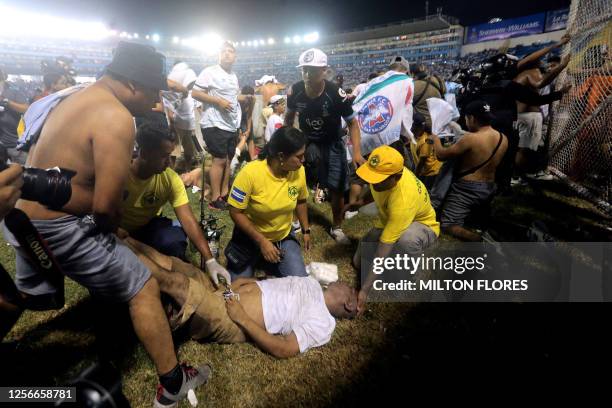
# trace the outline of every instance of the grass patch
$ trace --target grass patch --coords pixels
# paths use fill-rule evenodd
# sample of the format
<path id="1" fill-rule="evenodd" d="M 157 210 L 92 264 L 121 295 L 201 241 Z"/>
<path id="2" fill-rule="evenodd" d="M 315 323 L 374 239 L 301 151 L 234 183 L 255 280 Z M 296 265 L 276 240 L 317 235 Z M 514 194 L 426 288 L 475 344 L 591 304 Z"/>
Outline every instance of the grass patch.
<path id="1" fill-rule="evenodd" d="M 202 406 L 308 406 L 359 405 L 405 385 L 406 375 L 421 367 L 462 362 L 466 364 L 512 362 L 526 358 L 542 359 L 555 353 L 545 339 L 530 338 L 529 342 L 520 341 L 529 352 L 513 344 L 522 331 L 530 328 L 546 336 L 553 336 L 555 320 L 545 310 L 526 305 L 488 305 L 372 303 L 364 317 L 351 321 L 340 321 L 329 345 L 288 360 L 276 360 L 250 344 L 230 345 L 203 344 L 177 339 L 180 360 L 194 363 L 209 362 L 214 369 L 210 384 L 196 392 Z M 0 350 L 3 369 L 0 373 L 0 385 L 62 385 L 99 358 L 111 359 L 121 370 L 125 395 L 134 407 L 150 406 L 157 381 L 155 370 L 141 345 L 133 338 L 124 307 L 97 310 L 84 288 L 66 279 L 66 305 L 62 310 L 47 312 L 25 312 L 8 336 Z M 534 219 L 542 219 L 552 224 L 567 237 L 572 237 L 573 222 L 589 233 L 607 234 L 605 229 L 595 227 L 610 222 L 590 212 L 588 204 L 577 204 L 558 191 L 543 193 L 527 188 L 510 198 L 499 197 L 495 202 L 493 225 L 503 227 L 508 221 L 516 225 L 529 225 Z M 372 225 L 373 218 L 359 215 L 345 223 L 345 231 L 354 242 L 352 246 L 344 248 L 335 244 L 326 232 L 331 215 L 330 206 L 311 204 L 313 249 L 305 255 L 305 262 L 322 261 L 337 263 L 341 280 L 357 285 L 358 278 L 349 264 L 358 240 Z M 14 275 L 14 252 L 6 243 L 0 240 L 0 262 Z M 228 243 L 233 225 L 227 213 L 220 213 L 220 223 L 226 226 L 222 239 L 222 249 Z M 195 214 L 199 214 L 199 205 L 195 196 L 189 194 Z M 507 228 L 510 239 L 520 238 L 520 233 Z M 567 217 L 567 207 L 581 209 L 573 216 Z M 199 259 L 190 247 L 192 261 L 197 264 Z M 172 210 L 166 207 L 165 214 L 173 216 Z M 488 352 L 496 354 L 494 360 L 489 359 Z M 97 344 L 104 344 L 102 355 Z M 459 348 L 461 354 L 451 354 Z"/>

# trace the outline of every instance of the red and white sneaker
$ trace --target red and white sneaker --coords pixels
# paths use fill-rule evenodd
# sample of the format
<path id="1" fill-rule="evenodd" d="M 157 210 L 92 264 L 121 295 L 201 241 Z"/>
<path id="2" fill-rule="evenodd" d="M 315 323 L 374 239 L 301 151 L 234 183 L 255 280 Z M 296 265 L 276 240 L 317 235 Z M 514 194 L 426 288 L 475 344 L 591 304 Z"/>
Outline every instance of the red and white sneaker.
<path id="1" fill-rule="evenodd" d="M 194 390 L 201 385 L 206 384 L 211 374 L 211 369 L 209 365 L 205 364 L 195 368 L 182 363 L 180 366 L 183 372 L 183 381 L 180 390 L 175 394 L 170 393 L 160 384 L 158 384 L 156 397 L 154 400 L 154 408 L 172 408 L 177 407 L 179 401 L 186 398 L 190 390 L 196 391 Z"/>

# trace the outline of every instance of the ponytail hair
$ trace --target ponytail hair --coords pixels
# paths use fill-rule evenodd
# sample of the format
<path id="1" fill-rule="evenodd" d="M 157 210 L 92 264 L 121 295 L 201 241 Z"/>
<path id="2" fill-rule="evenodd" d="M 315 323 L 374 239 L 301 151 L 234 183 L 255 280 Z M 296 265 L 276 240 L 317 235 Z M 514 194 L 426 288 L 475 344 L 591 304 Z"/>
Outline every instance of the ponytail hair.
<path id="1" fill-rule="evenodd" d="M 283 126 L 275 131 L 272 135 L 269 142 L 265 146 L 261 153 L 257 156 L 260 160 L 269 159 L 278 159 L 280 153 L 286 158 L 294 154 L 306 145 L 306 137 L 301 131 L 293 127 Z"/>

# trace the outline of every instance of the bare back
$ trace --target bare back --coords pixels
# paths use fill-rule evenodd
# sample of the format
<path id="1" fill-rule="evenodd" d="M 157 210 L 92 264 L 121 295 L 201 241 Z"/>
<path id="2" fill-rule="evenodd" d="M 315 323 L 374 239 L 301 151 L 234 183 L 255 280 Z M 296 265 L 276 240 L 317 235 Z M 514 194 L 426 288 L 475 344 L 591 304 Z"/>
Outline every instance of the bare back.
<path id="1" fill-rule="evenodd" d="M 113 151 L 114 161 L 127 161 L 124 168 L 128 168 L 134 140 L 134 128 L 132 115 L 110 90 L 98 84 L 95 84 L 70 96 L 62 102 L 49 114 L 37 143 L 31 148 L 26 165 L 41 168 L 60 167 L 76 171 L 76 175 L 72 180 L 72 198 L 61 212 L 50 210 L 35 202 L 20 200 L 17 206 L 23 210 L 33 219 L 53 219 L 69 214 L 78 215 L 92 214 L 94 210 L 94 192 L 96 187 L 96 165 L 99 160 L 94 153 L 94 149 L 101 151 Z M 116 182 L 123 183 L 119 178 Z"/>
<path id="2" fill-rule="evenodd" d="M 490 127 L 478 131 L 474 133 L 469 133 L 465 135 L 463 140 L 466 145 L 466 152 L 461 156 L 460 169 L 459 173 L 479 165 L 487 160 L 491 155 L 499 141 L 500 132 Z M 497 168 L 501 162 L 508 148 L 508 139 L 502 134 L 502 143 L 493 157 L 488 163 L 473 173 L 462 177 L 463 180 L 480 181 L 493 182 L 495 179 L 495 173 Z"/>
<path id="3" fill-rule="evenodd" d="M 533 91 L 538 92 L 539 90 L 534 88 L 531 84 L 541 82 L 543 78 L 541 71 L 537 68 L 534 68 L 523 71 L 516 77 L 515 82 L 519 83 L 528 87 Z M 530 106 L 524 103 L 517 101 L 517 109 L 518 113 L 535 112 L 540 112 L 540 106 Z"/>

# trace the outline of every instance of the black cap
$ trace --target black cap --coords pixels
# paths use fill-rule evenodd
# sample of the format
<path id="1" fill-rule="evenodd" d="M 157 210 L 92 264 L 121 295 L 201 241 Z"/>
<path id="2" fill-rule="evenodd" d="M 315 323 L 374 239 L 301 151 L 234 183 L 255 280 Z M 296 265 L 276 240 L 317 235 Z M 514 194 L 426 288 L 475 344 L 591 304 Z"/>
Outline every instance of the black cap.
<path id="1" fill-rule="evenodd" d="M 425 119 L 424 115 L 416 111 L 414 111 L 413 114 L 413 125 L 415 126 L 424 127 L 426 123 L 426 119 Z"/>
<path id="2" fill-rule="evenodd" d="M 156 52 L 154 48 L 150 46 L 122 41 L 118 45 L 114 52 L 113 59 L 111 63 L 107 66 L 106 70 L 112 73 L 116 74 L 150 89 L 163 90 L 167 90 L 166 58 L 160 53 Z"/>
<path id="3" fill-rule="evenodd" d="M 475 100 L 467 105 L 464 111 L 465 115 L 469 115 L 474 116 L 477 120 L 482 121 L 490 122 L 493 118 L 492 110 L 489 104 L 483 100 Z"/>

